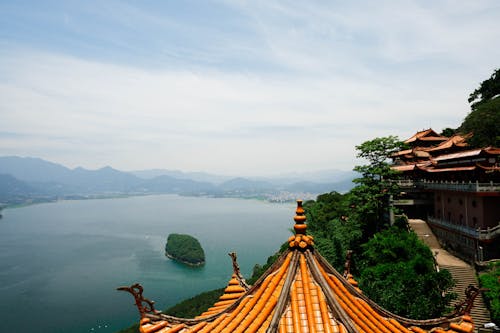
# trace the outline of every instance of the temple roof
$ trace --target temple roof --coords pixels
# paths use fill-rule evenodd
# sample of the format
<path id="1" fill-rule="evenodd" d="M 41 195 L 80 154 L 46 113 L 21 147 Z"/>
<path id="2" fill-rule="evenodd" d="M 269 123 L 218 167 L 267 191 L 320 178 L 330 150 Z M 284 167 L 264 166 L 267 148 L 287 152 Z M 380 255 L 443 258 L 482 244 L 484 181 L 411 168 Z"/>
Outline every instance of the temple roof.
<path id="1" fill-rule="evenodd" d="M 468 145 L 466 141 L 466 140 L 472 137 L 472 133 L 470 133 L 465 135 L 461 135 L 457 134 L 452 136 L 445 141 L 442 142 L 438 145 L 434 147 L 426 149 L 427 152 L 432 152 L 430 153 L 438 152 L 456 147 L 457 147 L 457 149 L 465 147 L 469 146 Z"/>
<path id="2" fill-rule="evenodd" d="M 474 329 L 470 316 L 464 314 L 427 320 L 415 320 L 404 318 L 389 312 L 370 300 L 357 288 L 357 284 L 347 270 L 342 276 L 315 250 L 313 237 L 306 235 L 305 213 L 299 200 L 294 225 L 295 234 L 289 238 L 289 247 L 252 287 L 248 286 L 242 278 L 234 256 L 233 261 L 234 273 L 223 294 L 212 307 L 194 319 L 178 318 L 155 311 L 150 300 L 142 298 L 142 286 L 136 294 L 129 290 L 137 286 L 118 288 L 131 292 L 134 296 L 141 316 L 140 325 L 140 333 L 202 332 L 291 332 L 376 333 L 424 333 L 428 332 L 445 333 L 471 333 Z"/>
<path id="3" fill-rule="evenodd" d="M 451 172 L 458 172 L 473 171 L 476 169 L 476 165 L 468 166 L 457 167 L 443 168 L 436 168 L 433 166 L 419 166 L 417 165 L 416 167 L 423 171 L 430 172 L 430 173 Z"/>
<path id="4" fill-rule="evenodd" d="M 411 175 L 415 171 L 427 173 L 441 174 L 466 173 L 477 172 L 491 175 L 500 172 L 500 167 L 498 159 L 500 156 L 500 148 L 492 147 L 469 149 L 466 140 L 473 135 L 470 133 L 465 135 L 454 135 L 436 146 L 430 147 L 417 146 L 410 149 L 402 150 L 391 155 L 396 163 L 390 167 L 394 170 Z M 433 131 L 429 130 L 419 132 L 412 137 L 416 139 L 421 136 L 432 135 Z"/>
<path id="5" fill-rule="evenodd" d="M 447 140 L 448 138 L 444 136 L 439 135 L 438 133 L 431 129 L 427 129 L 427 130 L 420 131 L 414 134 L 413 136 L 406 140 L 404 142 L 408 144 L 413 144 L 411 143 L 421 140 L 419 141 L 437 142 L 441 142 Z"/>
<path id="6" fill-rule="evenodd" d="M 448 154 L 438 156 L 432 159 L 435 161 L 441 161 L 448 160 L 459 159 L 467 157 L 479 156 L 482 153 L 483 149 L 479 148 L 480 149 L 476 149 L 464 151 Z"/>

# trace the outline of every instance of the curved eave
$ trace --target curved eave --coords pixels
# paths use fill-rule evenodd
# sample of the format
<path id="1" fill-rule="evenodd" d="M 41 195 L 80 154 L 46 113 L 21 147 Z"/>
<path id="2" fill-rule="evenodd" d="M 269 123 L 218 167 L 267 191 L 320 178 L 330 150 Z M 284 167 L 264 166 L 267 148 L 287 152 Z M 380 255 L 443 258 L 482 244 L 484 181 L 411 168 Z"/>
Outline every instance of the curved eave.
<path id="1" fill-rule="evenodd" d="M 219 306 L 220 299 L 214 306 L 199 316 L 193 319 L 187 318 L 181 318 L 161 313 L 153 314 L 145 314 L 145 317 L 141 319 L 139 329 L 141 333 L 163 333 L 186 332 L 214 332 L 221 331 L 215 327 L 220 327 L 223 320 L 225 324 L 227 317 L 233 314 L 238 314 L 247 304 L 253 298 L 254 302 L 259 299 L 267 288 L 272 278 L 280 271 L 288 267 L 287 263 L 291 258 L 292 253 L 287 249 L 276 261 L 256 282 L 252 287 L 230 303 L 219 311 L 212 312 L 210 309 Z M 226 291 L 221 297 L 227 294 Z M 267 290 L 267 295 L 271 292 Z M 276 286 L 275 282 L 272 286 Z M 230 286 L 231 280 L 228 286 Z"/>
<path id="2" fill-rule="evenodd" d="M 492 166 L 486 166 L 479 164 L 481 163 L 476 163 L 476 166 L 483 170 L 491 172 L 500 172 L 500 166 L 490 165 Z"/>
<path id="3" fill-rule="evenodd" d="M 459 167 L 445 168 L 427 168 L 423 167 L 423 168 L 418 167 L 420 170 L 431 173 L 453 172 L 459 172 L 474 171 L 476 168 L 475 164 L 474 166 Z"/>
<path id="4" fill-rule="evenodd" d="M 396 171 L 403 172 L 410 172 L 414 170 L 415 168 L 415 164 L 410 164 L 406 165 L 397 165 L 391 166 L 391 169 Z"/>
<path id="5" fill-rule="evenodd" d="M 141 320 L 140 331 L 144 333 L 201 332 L 293 332 L 388 333 L 409 332 L 423 333 L 434 331 L 438 333 L 471 333 L 473 326 L 467 316 L 452 318 L 441 318 L 426 320 L 414 320 L 397 316 L 379 306 L 364 295 L 354 285 L 353 281 L 347 280 L 328 264 L 320 254 L 309 248 L 304 250 L 295 249 L 285 252 L 251 289 L 247 291 L 231 304 L 214 314 L 209 313 L 194 319 L 177 318 L 161 314 L 148 314 Z"/>
<path id="6" fill-rule="evenodd" d="M 376 316 L 372 318 L 372 322 L 378 321 L 381 324 L 388 320 L 393 320 L 403 327 L 409 327 L 414 326 L 422 328 L 432 328 L 438 326 L 446 326 L 453 322 L 460 321 L 462 317 L 451 318 L 443 317 L 425 320 L 417 320 L 403 317 L 395 314 L 385 309 L 370 299 L 357 288 L 352 281 L 346 279 L 331 266 L 317 251 L 314 255 L 316 261 L 323 272 L 333 284 L 329 283 L 330 287 L 335 291 L 336 295 L 339 299 L 345 299 L 349 302 L 343 303 L 350 308 L 355 308 L 364 309 L 373 315 L 376 314 Z"/>

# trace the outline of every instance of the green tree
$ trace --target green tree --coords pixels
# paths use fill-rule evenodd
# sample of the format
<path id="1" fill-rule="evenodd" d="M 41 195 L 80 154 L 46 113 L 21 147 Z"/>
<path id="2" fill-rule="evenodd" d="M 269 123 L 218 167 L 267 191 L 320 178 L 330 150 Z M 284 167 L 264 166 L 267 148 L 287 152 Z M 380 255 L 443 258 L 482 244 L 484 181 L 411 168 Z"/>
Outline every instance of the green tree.
<path id="1" fill-rule="evenodd" d="M 304 204 L 307 213 L 308 221 L 308 230 L 316 232 L 322 231 L 329 232 L 334 230 L 329 230 L 328 223 L 334 219 L 347 215 L 349 208 L 348 200 L 346 200 L 346 196 L 334 191 L 333 192 L 322 194 L 317 197 L 316 201 L 309 201 Z"/>
<path id="2" fill-rule="evenodd" d="M 183 234 L 170 234 L 167 239 L 167 242 L 165 248 L 165 254 L 170 257 L 174 259 L 187 264 L 196 265 L 203 264 L 205 261 L 205 254 L 203 249 L 201 245 L 197 239 L 189 235 Z"/>
<path id="3" fill-rule="evenodd" d="M 361 275 L 359 280 L 361 289 L 373 300 L 389 310 L 403 316 L 419 319 L 424 319 L 441 316 L 454 295 L 445 292 L 453 286 L 453 281 L 449 272 L 444 269 L 437 273 L 434 267 L 433 255 L 428 247 L 420 241 L 414 233 L 396 227 L 392 227 L 379 233 L 375 234 L 373 238 L 362 246 L 363 251 L 360 265 Z"/>
<path id="4" fill-rule="evenodd" d="M 335 192 L 330 192 L 318 196 L 316 201 L 309 201 L 304 204 L 308 221 L 308 232 L 312 234 L 315 238 L 315 246 L 322 255 L 337 269 L 341 271 L 345 261 L 346 250 L 358 248 L 361 241 L 362 232 L 359 224 L 357 220 L 348 217 L 351 211 L 350 205 L 350 193 L 346 194 L 342 194 Z"/>
<path id="5" fill-rule="evenodd" d="M 451 128 L 447 127 L 449 128 L 444 128 L 440 134 L 443 136 L 450 137 L 454 135 L 455 135 L 457 130 L 452 128 Z"/>
<path id="6" fill-rule="evenodd" d="M 472 147 L 500 146 L 500 116 L 500 70 L 496 69 L 490 78 L 482 82 L 479 87 L 470 95 L 468 100 L 471 105 L 471 111 L 464 120 L 458 130 L 460 133 L 465 134 L 472 132 L 473 136 L 468 141 Z"/>
<path id="7" fill-rule="evenodd" d="M 467 141 L 471 146 L 476 148 L 491 146 L 500 147 L 500 98 L 496 98 L 477 105 L 473 109 L 467 116 L 458 130 L 463 134 L 472 132 L 473 136 Z"/>
<path id="8" fill-rule="evenodd" d="M 388 159 L 391 154 L 404 148 L 404 144 L 395 136 L 388 136 L 367 141 L 355 147 L 358 151 L 357 157 L 365 158 L 369 163 L 365 165 L 357 166 L 353 169 L 363 176 L 354 180 L 358 185 L 351 190 L 351 194 L 353 211 L 350 217 L 354 218 L 363 225 L 363 235 L 365 240 L 383 227 L 384 221 L 388 220 L 389 208 L 389 198 L 399 192 L 399 188 L 396 183 L 392 181 L 398 173 L 391 169 Z"/>
<path id="9" fill-rule="evenodd" d="M 193 318 L 198 315 L 199 315 L 215 304 L 219 299 L 219 298 L 224 292 L 224 288 L 201 293 L 189 299 L 183 301 L 165 310 L 164 313 L 174 316 L 184 318 Z"/>
<path id="10" fill-rule="evenodd" d="M 483 293 L 485 299 L 490 311 L 492 320 L 495 324 L 500 325 L 500 262 L 494 262 L 489 265 L 489 271 L 479 274 L 480 286 L 488 290 Z"/>
<path id="11" fill-rule="evenodd" d="M 490 100 L 491 100 L 500 94 L 500 69 L 496 69 L 489 79 L 486 80 L 481 83 L 479 88 L 477 88 L 474 92 L 470 94 L 468 102 L 473 104 L 470 106 L 474 109 L 479 105 Z"/>

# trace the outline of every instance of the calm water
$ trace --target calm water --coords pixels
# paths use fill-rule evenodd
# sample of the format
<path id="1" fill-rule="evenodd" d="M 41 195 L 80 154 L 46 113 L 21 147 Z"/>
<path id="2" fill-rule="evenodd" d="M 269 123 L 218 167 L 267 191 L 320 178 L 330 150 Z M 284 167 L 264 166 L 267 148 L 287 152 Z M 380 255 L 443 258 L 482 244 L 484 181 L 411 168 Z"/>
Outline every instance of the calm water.
<path id="1" fill-rule="evenodd" d="M 157 309 L 163 309 L 200 292 L 225 286 L 233 271 L 228 253 L 236 250 L 243 275 L 250 276 L 254 263 L 263 263 L 287 238 L 293 224 L 294 204 L 280 205 L 251 200 L 196 198 L 163 195 L 102 200 L 68 201 L 4 210 L 4 217 L 0 221 L 0 332 L 92 332 L 96 333 L 113 332 L 129 325 L 138 319 L 132 295 L 114 290 L 118 286 L 140 282 L 145 288 L 144 295 L 156 301 Z M 198 268 L 190 268 L 167 259 L 164 255 L 165 240 L 169 233 L 188 233 L 199 239 L 206 253 L 206 265 Z"/>

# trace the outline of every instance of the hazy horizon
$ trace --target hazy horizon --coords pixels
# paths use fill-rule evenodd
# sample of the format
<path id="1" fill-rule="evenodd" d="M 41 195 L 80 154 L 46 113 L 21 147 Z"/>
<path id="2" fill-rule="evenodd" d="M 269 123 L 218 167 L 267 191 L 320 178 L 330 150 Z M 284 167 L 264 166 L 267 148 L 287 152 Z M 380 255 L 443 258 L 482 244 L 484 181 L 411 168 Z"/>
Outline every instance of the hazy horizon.
<path id="1" fill-rule="evenodd" d="M 147 169 L 140 169 L 131 170 L 121 169 L 109 164 L 94 168 L 88 168 L 80 166 L 71 167 L 67 165 L 38 157 L 34 156 L 3 155 L 0 155 L 0 158 L 12 158 L 31 159 L 40 160 L 56 164 L 72 170 L 80 168 L 91 171 L 95 171 L 109 167 L 122 172 L 135 173 L 153 171 L 159 171 L 178 172 L 186 174 L 196 174 L 198 173 L 229 178 L 245 177 L 248 178 L 283 178 L 292 177 L 296 175 L 315 175 L 323 173 L 329 173 L 333 172 L 340 173 L 346 173 L 353 172 L 353 169 L 347 170 L 339 169 L 335 168 L 315 170 L 309 170 L 302 172 L 293 171 L 281 173 L 257 175 L 249 174 L 230 174 L 214 173 L 203 170 L 186 170 L 169 168 L 168 166 L 162 167 L 155 167 Z"/>
<path id="2" fill-rule="evenodd" d="M 393 135 L 406 139 L 419 130 L 430 128 L 440 131 L 445 127 L 458 127 L 470 110 L 467 98 L 499 66 L 500 4 L 492 0 L 456 3 L 443 0 L 430 2 L 328 2 L 244 1 L 170 2 L 94 1 L 80 2 L 34 1 L 0 2 L 0 155 L 32 156 L 74 168 L 79 166 L 94 170 L 108 165 L 122 171 L 146 170 L 155 168 L 227 175 L 263 176 L 333 169 L 349 171 L 357 164 L 355 146 L 374 137 Z"/>

